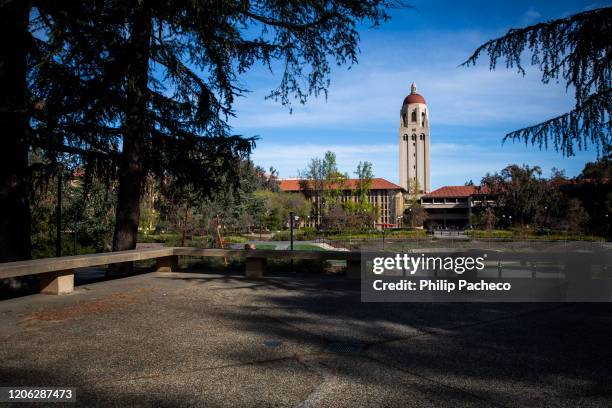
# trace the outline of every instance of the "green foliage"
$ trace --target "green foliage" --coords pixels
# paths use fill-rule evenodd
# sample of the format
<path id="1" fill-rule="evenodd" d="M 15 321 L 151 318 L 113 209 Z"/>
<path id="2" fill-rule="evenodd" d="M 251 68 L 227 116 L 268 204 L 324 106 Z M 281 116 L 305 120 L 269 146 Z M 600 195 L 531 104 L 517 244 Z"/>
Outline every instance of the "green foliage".
<path id="1" fill-rule="evenodd" d="M 109 251 L 111 246 L 114 221 L 115 183 L 109 184 L 97 177 L 85 180 L 81 171 L 77 170 L 69 172 L 62 171 L 62 255 L 77 253 L 89 253 Z M 57 175 L 50 175 L 46 182 L 41 181 L 32 193 L 31 206 L 32 218 L 32 255 L 36 258 L 55 256 L 56 251 L 57 193 Z"/>
<path id="2" fill-rule="evenodd" d="M 471 230 L 466 230 L 465 234 L 475 238 L 486 239 L 517 240 L 532 240 L 555 241 L 581 241 L 598 242 L 604 240 L 600 236 L 562 231 L 556 231 L 543 233 L 539 233 L 530 229 L 493 230 L 485 230 L 473 229 Z"/>
<path id="3" fill-rule="evenodd" d="M 423 191 L 419 183 L 417 178 L 413 178 L 408 180 L 408 187 L 409 201 L 412 202 L 418 201 L 419 194 Z"/>
<path id="4" fill-rule="evenodd" d="M 156 185 L 156 181 L 153 177 L 149 176 L 145 183 L 141 200 L 140 209 L 139 231 L 145 235 L 154 233 L 157 230 L 160 219 L 160 214 L 156 205 L 159 199 L 159 190 Z"/>
<path id="5" fill-rule="evenodd" d="M 383 237 L 388 238 L 424 238 L 428 236 L 426 231 L 422 229 L 395 228 L 393 229 L 386 229 L 383 234 L 382 230 L 374 229 L 367 231 L 350 232 L 346 231 L 328 233 L 324 234 L 327 239 L 344 241 L 353 240 L 381 240 Z"/>
<path id="6" fill-rule="evenodd" d="M 598 160 L 594 162 L 590 162 L 586 163 L 584 168 L 579 176 L 580 179 L 591 180 L 612 180 L 612 145 L 606 145 L 604 148 L 603 155 Z"/>
<path id="7" fill-rule="evenodd" d="M 284 228 L 289 219 L 289 213 L 292 212 L 303 220 L 310 216 L 312 205 L 310 201 L 305 198 L 303 194 L 299 193 L 277 192 L 259 190 L 254 193 L 255 199 L 259 200 L 263 205 L 257 209 L 260 211 L 257 216 L 260 221 L 259 224 L 273 230 Z"/>
<path id="8" fill-rule="evenodd" d="M 372 185 L 372 181 L 374 177 L 373 168 L 371 163 L 367 161 L 363 162 L 359 162 L 355 174 L 357 177 L 357 183 L 356 194 L 358 198 L 358 202 L 362 205 L 368 203 L 368 198 Z"/>
<path id="9" fill-rule="evenodd" d="M 275 250 L 277 245 L 275 244 L 256 244 L 256 249 L 271 250 Z"/>
<path id="10" fill-rule="evenodd" d="M 509 239 L 515 236 L 514 231 L 508 230 L 485 230 L 472 229 L 464 231 L 464 234 L 479 238 L 500 238 Z"/>
<path id="11" fill-rule="evenodd" d="M 427 218 L 427 213 L 423 206 L 419 202 L 413 201 L 405 210 L 403 216 L 403 222 L 407 225 L 414 228 L 417 227 L 422 227 Z"/>
<path id="12" fill-rule="evenodd" d="M 319 246 L 315 245 L 307 244 L 294 244 L 294 250 L 299 251 L 323 251 L 324 249 Z"/>
<path id="13" fill-rule="evenodd" d="M 341 201 L 342 191 L 346 186 L 347 175 L 340 172 L 337 167 L 336 156 L 333 152 L 327 151 L 323 158 L 312 158 L 306 169 L 300 172 L 300 187 L 305 196 L 312 199 L 314 203 L 313 214 L 315 221 L 327 216 L 329 212 L 334 211 Z"/>
<path id="14" fill-rule="evenodd" d="M 554 169 L 550 179 L 541 178 L 541 170 L 537 167 L 511 165 L 494 175 L 486 175 L 480 184 L 486 188 L 488 198 L 474 208 L 473 225 L 479 228 L 491 229 L 495 227 L 508 228 L 515 227 L 523 229 L 570 232 L 580 234 L 588 231 L 603 236 L 610 236 L 610 220 L 605 216 L 609 213 L 612 197 L 607 179 L 587 179 L 582 176 L 572 180 L 567 179 L 562 172 Z M 592 170 L 594 166 L 586 166 Z"/>
<path id="15" fill-rule="evenodd" d="M 316 227 L 337 231 L 345 229 L 357 230 L 372 226 L 378 215 L 379 208 L 369 203 L 368 199 L 374 175 L 371 162 L 360 162 L 356 170 L 357 182 L 355 190 L 356 201 L 343 200 L 344 190 L 352 187 L 347 184 L 348 175 L 339 171 L 337 165 L 336 156 L 332 151 L 327 151 L 323 158 L 313 158 L 306 169 L 300 172 L 300 187 L 305 196 L 313 200 L 313 216 L 315 220 L 322 220 L 322 225 Z"/>
<path id="16" fill-rule="evenodd" d="M 488 189 L 492 196 L 496 197 L 496 206 L 497 218 L 509 224 L 502 226 L 507 227 L 511 224 L 523 226 L 534 222 L 539 213 L 546 207 L 547 211 L 552 209 L 556 202 L 548 185 L 541 178 L 541 169 L 537 167 L 511 165 L 505 168 L 499 173 L 492 175 L 487 174 L 481 181 L 481 185 Z"/>
<path id="17" fill-rule="evenodd" d="M 340 218 L 335 224 L 335 229 L 356 231 L 371 228 L 378 217 L 379 213 L 379 208 L 376 206 L 367 202 L 367 196 L 365 200 L 353 201 L 346 201 L 342 206 L 342 210 L 340 213 Z M 330 224 L 329 227 L 334 228 Z"/>
<path id="18" fill-rule="evenodd" d="M 477 228 L 482 228 L 489 231 L 493 229 L 498 222 L 498 219 L 492 207 L 486 207 L 482 210 L 472 214 L 472 218 L 470 221 L 471 225 Z"/>
<path id="19" fill-rule="evenodd" d="M 353 65 L 357 60 L 359 35 L 357 29 L 362 23 L 377 26 L 389 18 L 386 9 L 397 4 L 392 0 L 289 2 L 205 2 L 112 1 L 70 2 L 52 1 L 30 3 L 8 2 L 12 6 L 3 10 L 14 22 L 6 32 L 14 40 L 15 52 L 7 54 L 9 61 L 24 62 L 24 67 L 2 77 L 3 85 L 17 84 L 10 89 L 17 92 L 2 107 L 4 112 L 25 112 L 17 119 L 23 126 L 10 134 L 11 140 L 5 144 L 8 156 L 21 156 L 33 147 L 41 149 L 50 161 L 63 160 L 69 155 L 76 158 L 88 174 L 93 170 L 111 180 L 119 179 L 114 248 L 132 245 L 136 234 L 140 208 L 139 193 L 148 174 L 155 174 L 160 181 L 169 176 L 176 187 L 190 188 L 220 212 L 222 202 L 243 202 L 218 197 L 217 186 L 233 186 L 240 177 L 240 165 L 254 147 L 255 138 L 232 134 L 228 124 L 236 98 L 248 92 L 240 86 L 240 76 L 258 63 L 272 70 L 280 66 L 280 82 L 268 96 L 289 107 L 293 98 L 304 104 L 310 96 L 326 95 L 332 63 Z M 145 204 L 142 217 L 147 233 L 157 224 L 155 205 Z M 226 222 L 253 225 L 249 211 L 238 211 L 247 218 L 226 217 Z M 195 208 L 181 208 L 184 221 Z M 30 179 L 21 167 L 17 172 L 24 182 Z M 257 212 L 257 203 L 246 203 L 251 212 Z M 0 231 L 4 240 L 14 225 Z M 223 212 L 237 214 L 235 206 Z M 19 222 L 30 218 L 24 213 Z"/>

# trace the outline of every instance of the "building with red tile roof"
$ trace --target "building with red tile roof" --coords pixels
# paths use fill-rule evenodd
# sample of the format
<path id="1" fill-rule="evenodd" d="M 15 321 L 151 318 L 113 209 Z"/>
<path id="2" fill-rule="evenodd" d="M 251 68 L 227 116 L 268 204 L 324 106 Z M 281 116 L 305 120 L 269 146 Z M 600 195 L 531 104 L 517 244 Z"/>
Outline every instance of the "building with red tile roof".
<path id="1" fill-rule="evenodd" d="M 301 183 L 303 184 L 308 183 L 308 180 L 292 179 L 280 179 L 279 182 L 279 187 L 281 191 L 301 191 L 302 189 Z M 396 190 L 401 191 L 402 189 L 400 186 L 382 178 L 373 178 L 372 181 L 371 190 Z M 343 187 L 348 190 L 356 190 L 358 186 L 359 179 L 347 179 L 345 184 Z"/>
<path id="2" fill-rule="evenodd" d="M 429 193 L 422 196 L 422 198 L 433 198 L 456 197 L 468 197 L 481 194 L 486 194 L 489 190 L 485 187 L 470 185 L 465 185 L 463 186 L 444 186 L 437 189 Z"/>
<path id="3" fill-rule="evenodd" d="M 420 200 L 421 204 L 427 212 L 428 216 L 426 224 L 429 228 L 434 228 L 438 227 L 445 228 L 451 227 L 462 228 L 466 228 L 471 224 L 471 220 L 474 207 L 479 205 L 486 201 L 492 203 L 488 188 L 479 186 L 466 185 L 464 186 L 444 186 L 422 196 Z"/>
<path id="4" fill-rule="evenodd" d="M 382 178 L 373 178 L 368 199 L 371 204 L 377 206 L 379 210 L 379 216 L 375 224 L 383 225 L 387 228 L 398 226 L 404 211 L 404 194 L 406 191 L 398 185 Z M 281 191 L 295 193 L 301 192 L 312 199 L 313 205 L 321 205 L 321 200 L 317 200 L 316 193 L 313 192 L 314 188 L 314 184 L 308 180 L 292 179 L 279 179 L 279 187 Z M 342 187 L 343 193 L 342 198 L 342 202 L 353 201 L 357 201 L 356 191 L 359 183 L 359 179 L 347 179 Z M 304 222 L 305 225 L 312 226 L 318 225 L 321 221 L 320 217 L 321 211 L 314 211 L 309 219 Z M 320 219 L 315 219 L 315 212 L 317 216 Z M 328 188 L 335 188 L 334 185 Z"/>

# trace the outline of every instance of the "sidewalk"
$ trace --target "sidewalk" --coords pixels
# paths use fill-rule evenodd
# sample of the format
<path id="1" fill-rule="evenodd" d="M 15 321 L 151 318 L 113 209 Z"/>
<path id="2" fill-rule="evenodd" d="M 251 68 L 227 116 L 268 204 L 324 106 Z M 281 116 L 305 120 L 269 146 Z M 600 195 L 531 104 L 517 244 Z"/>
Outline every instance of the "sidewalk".
<path id="1" fill-rule="evenodd" d="M 277 275 L 262 281 L 246 281 L 240 274 L 152 273 L 77 287 L 75 294 L 63 296 L 36 295 L 0 302 L 0 386 L 77 386 L 77 406 L 334 407 L 489 406 L 611 406 L 612 351 L 609 345 L 612 334 L 612 304 L 371 304 L 360 303 L 359 284 L 331 276 Z"/>

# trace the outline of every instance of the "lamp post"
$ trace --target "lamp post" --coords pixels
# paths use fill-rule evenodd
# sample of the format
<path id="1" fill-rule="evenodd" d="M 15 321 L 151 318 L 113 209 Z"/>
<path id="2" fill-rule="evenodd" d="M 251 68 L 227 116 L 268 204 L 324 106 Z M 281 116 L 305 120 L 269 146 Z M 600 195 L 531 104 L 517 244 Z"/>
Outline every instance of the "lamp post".
<path id="1" fill-rule="evenodd" d="M 294 239 L 293 235 L 294 225 L 294 212 L 292 211 L 289 213 L 290 217 L 290 250 L 293 251 L 294 247 Z"/>

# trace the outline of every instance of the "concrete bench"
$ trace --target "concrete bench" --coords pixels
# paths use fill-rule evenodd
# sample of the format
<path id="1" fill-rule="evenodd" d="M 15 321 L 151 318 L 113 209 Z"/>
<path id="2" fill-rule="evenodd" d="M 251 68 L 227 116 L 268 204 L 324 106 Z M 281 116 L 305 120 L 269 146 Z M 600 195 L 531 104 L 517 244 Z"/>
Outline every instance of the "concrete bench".
<path id="1" fill-rule="evenodd" d="M 347 276 L 352 279 L 360 279 L 360 256 L 359 252 L 328 251 L 251 250 L 221 249 L 205 249 L 182 247 L 165 247 L 163 248 L 147 248 L 107 253 L 82 255 L 3 263 L 0 263 L 0 279 L 38 275 L 40 279 L 40 292 L 48 294 L 64 294 L 72 292 L 74 288 L 74 269 L 81 268 L 107 265 L 117 263 L 156 259 L 155 271 L 162 272 L 172 272 L 178 270 L 178 262 L 179 256 L 205 257 L 237 257 L 245 259 L 245 274 L 247 278 L 258 279 L 263 277 L 268 258 L 327 260 L 347 260 Z"/>
<path id="2" fill-rule="evenodd" d="M 207 257 L 237 257 L 245 259 L 245 274 L 247 278 L 254 279 L 259 279 L 263 277 L 268 259 L 305 260 L 305 259 L 318 261 L 335 260 L 345 260 L 347 263 L 347 277 L 350 279 L 359 279 L 361 275 L 361 253 L 357 251 L 302 251 L 280 250 L 259 250 L 255 249 L 251 250 L 233 249 L 203 249 L 178 247 L 174 249 L 174 254 L 178 256 Z"/>
<path id="3" fill-rule="evenodd" d="M 50 294 L 64 294 L 72 292 L 74 287 L 74 269 L 119 263 L 153 259 L 157 260 L 156 270 L 163 271 L 172 270 L 177 258 L 174 255 L 174 248 L 150 248 L 108 253 L 81 255 L 23 261 L 0 263 L 0 279 L 37 275 L 40 275 L 40 292 Z"/>

